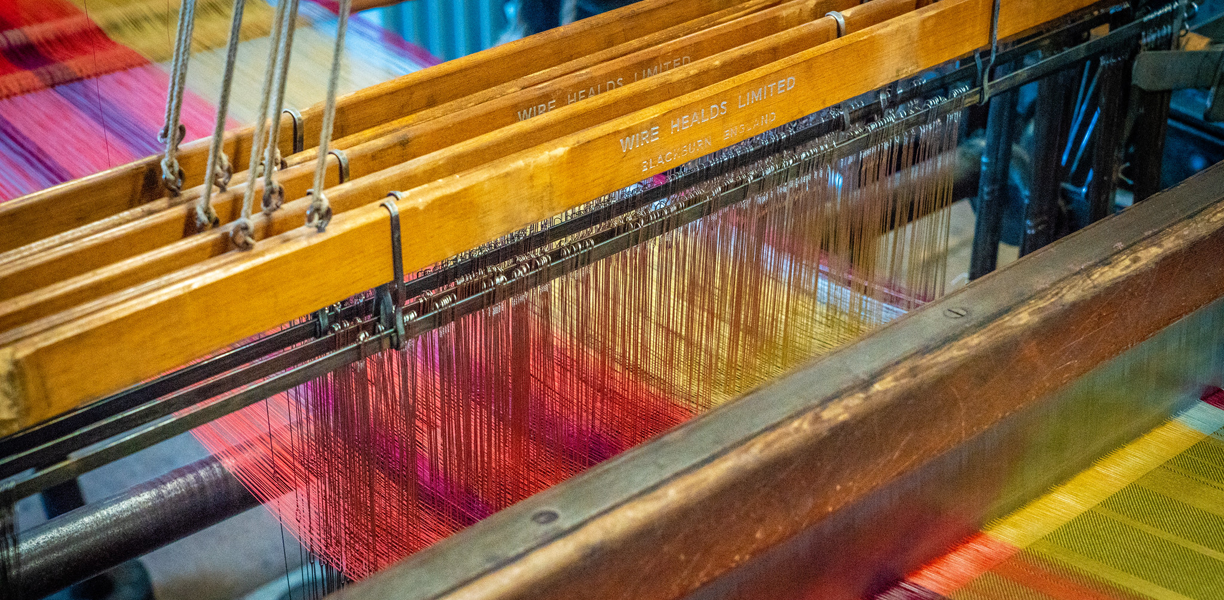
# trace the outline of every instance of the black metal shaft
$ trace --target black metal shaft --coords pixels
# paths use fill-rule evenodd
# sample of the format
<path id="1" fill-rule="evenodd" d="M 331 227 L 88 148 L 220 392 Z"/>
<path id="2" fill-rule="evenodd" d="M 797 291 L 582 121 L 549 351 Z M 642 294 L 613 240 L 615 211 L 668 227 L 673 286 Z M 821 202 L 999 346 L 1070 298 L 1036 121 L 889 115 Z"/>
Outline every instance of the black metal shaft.
<path id="1" fill-rule="evenodd" d="M 1132 165 L 1134 202 L 1139 202 L 1158 192 L 1162 187 L 1162 179 L 1164 146 L 1170 109 L 1171 91 L 1154 92 L 1135 90 L 1138 94 L 1137 101 L 1138 113 L 1134 127 Z"/>
<path id="2" fill-rule="evenodd" d="M 48 488 L 42 492 L 41 498 L 45 513 L 48 519 L 57 517 L 85 505 L 83 495 L 77 479 L 72 479 Z"/>
<path id="3" fill-rule="evenodd" d="M 258 505 L 256 498 L 214 458 L 210 457 L 178 469 L 105 500 L 72 510 L 22 534 L 19 544 L 19 561 L 15 583 L 21 588 L 18 597 L 38 598 L 98 574 Z"/>
<path id="4" fill-rule="evenodd" d="M 1095 128 L 1095 141 L 1092 151 L 1092 176 L 1087 185 L 1086 196 L 1088 207 L 1088 222 L 1092 223 L 1111 215 L 1113 211 L 1122 127 L 1126 115 L 1129 86 L 1130 52 L 1124 54 L 1106 55 L 1101 60 L 1098 96 L 1099 118 Z"/>
<path id="5" fill-rule="evenodd" d="M 1017 91 L 1013 89 L 997 94 L 989 100 L 989 110 L 986 131 L 986 145 L 981 160 L 981 164 L 974 235 L 969 276 L 972 281 L 995 270 L 1002 227 L 1002 220 L 1008 197 L 1008 177 L 1015 131 L 1014 123 L 1016 115 Z M 1008 64 L 997 69 L 997 74 L 1004 75 L 1010 70 Z"/>
<path id="6" fill-rule="evenodd" d="M 1058 238 L 1062 173 L 1060 161 L 1066 134 L 1071 91 L 1077 75 L 1071 70 L 1065 70 L 1038 81 L 1034 121 L 1032 180 L 1030 188 L 1031 192 L 1025 204 L 1025 228 L 1019 255 L 1024 255 L 1051 243 Z"/>

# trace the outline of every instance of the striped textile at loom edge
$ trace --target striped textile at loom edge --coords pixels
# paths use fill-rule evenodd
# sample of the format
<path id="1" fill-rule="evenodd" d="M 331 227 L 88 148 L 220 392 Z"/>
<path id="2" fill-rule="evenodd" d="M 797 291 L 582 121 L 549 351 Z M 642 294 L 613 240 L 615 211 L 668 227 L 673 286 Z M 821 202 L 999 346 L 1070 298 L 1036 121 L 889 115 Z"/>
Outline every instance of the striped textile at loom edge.
<path id="1" fill-rule="evenodd" d="M 20 0 L 0 5 L 0 108 L 0 202 L 160 152 L 163 147 L 156 139 L 162 120 L 169 75 L 135 51 L 114 42 L 78 8 L 63 0 Z M 182 121 L 187 130 L 187 141 L 210 134 L 215 113 L 210 104 L 189 91 L 184 97 Z"/>
<path id="2" fill-rule="evenodd" d="M 169 65 L 152 62 L 168 52 L 177 2 L 142 2 L 43 0 L 0 0 L 0 202 L 163 152 L 164 146 L 155 137 L 163 125 Z M 427 52 L 357 15 L 351 24 L 341 93 L 347 93 L 439 62 Z M 188 142 L 211 134 L 215 112 L 214 106 L 200 96 L 214 96 L 224 45 L 230 15 L 217 12 L 230 1 L 202 2 L 207 14 L 198 15 L 192 58 L 182 116 Z M 271 9 L 261 0 L 247 6 L 239 57 L 256 55 L 263 60 Z M 336 24 L 323 8 L 303 3 L 298 41 L 331 46 L 326 37 Z M 322 89 L 295 90 L 294 86 L 311 70 L 291 65 L 289 104 L 300 109 L 321 99 Z M 234 94 L 227 130 L 244 123 L 241 94 Z M 115 40 L 128 40 L 152 54 L 148 56 Z M 157 28 L 158 43 L 139 36 Z M 90 6 L 88 15 L 77 6 Z M 129 8 L 139 14 L 126 15 Z"/>
<path id="3" fill-rule="evenodd" d="M 155 138 L 161 127 L 169 76 L 156 65 L 146 64 L 137 67 L 0 100 L 0 163 L 9 167 L 0 173 L 0 202 L 73 179 L 82 177 L 153 154 L 160 153 L 163 147 Z M 210 134 L 215 113 L 209 103 L 188 91 L 184 98 L 182 120 L 189 141 Z"/>
<path id="4" fill-rule="evenodd" d="M 923 567 L 886 592 L 874 596 L 874 600 L 986 600 L 1018 598 L 1048 600 L 1104 600 L 1218 598 L 1224 589 L 1224 460 L 1224 390 L 1214 388 L 1201 401 L 1158 428 L 1113 453 L 1063 485 L 982 531 L 948 554 Z"/>
<path id="5" fill-rule="evenodd" d="M 0 99 L 23 94 L 147 63 L 146 59 L 138 53 L 113 41 L 91 20 L 72 4 L 63 0 L 17 0 L 0 4 L 0 27 L 3 31 L 0 41 Z"/>

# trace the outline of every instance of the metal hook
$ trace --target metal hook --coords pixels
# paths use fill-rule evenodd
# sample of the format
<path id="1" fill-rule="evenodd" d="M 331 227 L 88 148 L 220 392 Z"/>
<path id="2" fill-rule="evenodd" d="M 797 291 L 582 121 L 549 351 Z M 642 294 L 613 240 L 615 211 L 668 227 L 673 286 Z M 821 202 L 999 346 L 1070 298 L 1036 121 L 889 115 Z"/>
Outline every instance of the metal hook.
<path id="1" fill-rule="evenodd" d="M 350 167 L 347 155 L 342 149 L 330 149 L 328 154 L 335 156 L 338 162 L 339 172 L 339 183 L 346 183 L 350 178 Z"/>
<path id="2" fill-rule="evenodd" d="M 401 350 L 406 344 L 406 334 L 402 306 L 405 299 L 405 287 L 402 254 L 401 225 L 397 202 L 403 200 L 403 193 L 393 190 L 387 195 L 395 200 L 386 199 L 379 204 L 390 214 L 390 225 L 393 271 L 392 281 L 379 287 L 376 291 L 376 302 L 378 318 L 386 329 L 393 331 L 392 346 Z"/>
<path id="3" fill-rule="evenodd" d="M 293 108 L 285 108 L 282 112 L 290 115 L 293 121 L 292 128 L 292 154 L 301 153 L 304 149 L 304 132 L 303 118 L 300 112 Z"/>
<path id="4" fill-rule="evenodd" d="M 981 53 L 975 54 L 975 62 L 977 66 L 981 92 L 980 103 L 984 104 L 990 99 L 990 74 L 995 65 L 997 55 L 998 39 L 998 28 L 1001 0 L 993 0 L 990 36 L 990 49 L 989 60 L 984 69 L 981 62 Z"/>
<path id="5" fill-rule="evenodd" d="M 840 38 L 846 33 L 846 23 L 844 17 L 840 11 L 830 11 L 824 16 L 833 18 L 837 25 L 837 37 Z"/>
<path id="6" fill-rule="evenodd" d="M 886 113 L 890 107 L 889 102 L 891 94 L 891 84 L 882 88 L 878 93 L 878 101 L 881 113 Z"/>

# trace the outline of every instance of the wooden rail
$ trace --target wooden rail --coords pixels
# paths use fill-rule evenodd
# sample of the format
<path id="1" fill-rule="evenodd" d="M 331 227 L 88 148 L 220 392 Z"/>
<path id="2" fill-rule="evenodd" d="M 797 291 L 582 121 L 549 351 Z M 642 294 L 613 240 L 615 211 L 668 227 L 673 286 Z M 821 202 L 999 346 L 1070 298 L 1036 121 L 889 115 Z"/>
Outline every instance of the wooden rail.
<path id="1" fill-rule="evenodd" d="M 680 38 L 778 4 L 784 0 L 749 0 L 725 9 L 552 67 L 398 118 L 391 114 L 384 115 L 384 119 L 401 125 L 424 121 L 457 112 L 502 96 L 572 73 L 583 73 L 587 69 L 613 59 Z M 198 198 L 202 190 L 202 185 L 186 189 L 178 198 L 160 197 L 107 217 L 5 252 L 0 252 L 0 265 L 10 265 L 72 242 L 85 239 L 159 212 L 186 204 Z M 317 138 L 310 138 L 305 151 L 284 157 L 288 165 L 311 164 L 316 155 L 313 146 Z M 334 139 L 331 145 L 338 149 L 345 149 L 368 139 L 365 129 Z M 236 186 L 246 181 L 250 170 L 234 173 L 231 185 Z M 194 232 L 194 228 L 185 226 L 184 234 Z M 386 128 L 386 122 L 371 129 Z M 132 199 L 133 204 L 144 199 Z"/>
<path id="2" fill-rule="evenodd" d="M 712 151 L 978 49 L 987 43 L 992 2 L 985 0 L 946 0 L 585 130 L 565 135 L 460 174 L 412 189 L 398 205 L 405 233 L 402 248 L 406 270 L 418 269 Z M 177 274 L 48 318 L 45 323 L 9 331 L 0 352 L 0 418 L 8 432 L 33 423 L 390 280 L 391 274 L 387 214 L 375 205 L 338 215 L 324 234 L 302 227 L 262 241 L 250 252 L 224 254 Z M 558 128 L 580 111 L 629 101 L 636 91 L 629 85 L 568 109 L 559 109 L 461 144 L 477 150 L 508 135 L 530 136 Z M 1092 4 L 1087 1 L 1026 0 L 1003 3 L 999 29 L 1004 38 Z M 403 188 L 427 164 L 428 155 L 340 187 L 380 193 Z M 680 84 L 685 68 L 658 76 L 658 81 Z"/>
<path id="3" fill-rule="evenodd" d="M 339 98 L 333 137 L 341 138 L 397 118 L 595 53 L 714 12 L 734 7 L 741 0 L 648 0 L 577 22 L 566 31 L 553 30 L 426 69 Z M 0 204 L 0 252 L 4 252 L 121 212 L 162 196 L 159 157 L 150 157 Z M 209 141 L 203 139 L 183 146 L 178 158 L 187 175 L 187 186 L 201 185 Z M 246 169 L 252 131 L 251 127 L 227 135 L 226 150 L 238 171 Z M 317 143 L 322 110 L 318 104 L 302 112 L 308 148 Z M 291 139 L 280 140 L 282 153 L 291 153 Z M 286 116 L 281 125 L 292 122 Z"/>
<path id="4" fill-rule="evenodd" d="M 85 299 L 96 298 L 231 250 L 224 240 L 227 230 L 189 238 L 171 248 L 165 246 L 182 237 L 181 233 L 194 219 L 190 209 L 178 214 L 159 214 L 101 237 L 101 244 L 80 243 L 37 258 L 24 272 L 44 276 L 56 275 L 69 278 L 0 303 L 0 332 L 67 308 Z M 497 144 L 474 148 L 457 147 L 435 152 L 403 187 L 413 187 L 500 157 L 564 133 L 571 133 L 584 127 L 699 87 L 833 38 L 837 29 L 831 18 L 818 19 L 745 47 L 745 51 L 725 52 L 726 57 L 691 63 L 698 72 L 677 83 L 638 92 L 628 101 L 585 113 L 582 119 L 570 118 L 564 130 L 509 136 Z M 514 122 L 513 97 L 507 97 L 508 102 L 490 102 L 444 119 L 392 132 L 388 136 L 351 148 L 350 161 L 359 158 L 376 166 L 366 166 L 365 170 L 388 168 L 456 143 L 465 131 L 473 133 Z M 880 0 L 844 10 L 847 29 L 852 31 L 913 9 L 913 0 Z M 259 239 L 292 230 L 303 222 L 308 200 L 300 199 L 255 225 Z M 347 186 L 327 193 L 337 214 L 378 200 L 382 194 L 361 186 Z M 796 11 L 800 17 L 839 8 L 847 0 L 820 0 L 789 7 L 778 17 L 764 11 L 744 20 L 771 23 Z M 240 193 L 225 196 L 216 206 L 225 223 L 238 219 L 240 208 Z M 291 193 L 304 194 L 313 170 L 304 164 L 294 178 L 282 179 Z M 93 263 L 98 256 L 109 254 L 113 263 L 89 273 L 81 265 Z M 0 267 L 0 287 L 19 288 L 24 284 L 4 275 Z M 163 248 L 141 257 L 141 248 Z"/>
<path id="5" fill-rule="evenodd" d="M 348 137 L 347 150 L 351 177 L 358 178 L 517 122 L 524 111 L 551 106 L 565 106 L 570 98 L 579 102 L 578 95 L 619 80 L 632 85 L 634 78 L 661 67 L 662 61 L 691 63 L 743 44 L 811 21 L 831 10 L 846 9 L 855 0 L 800 0 L 770 9 L 603 63 L 578 72 L 461 110 L 432 115 L 432 120 L 412 115 Z M 188 204 L 173 207 L 77 241 L 0 265 L 0 300 L 10 299 L 194 235 L 194 208 Z M 277 175 L 289 199 L 303 197 L 312 184 L 315 162 L 305 159 Z M 846 11 L 854 21 L 875 22 L 912 8 L 914 0 L 881 0 Z M 214 196 L 212 202 L 222 224 L 239 219 L 245 185 L 235 185 L 228 191 Z M 275 234 L 302 224 L 305 212 L 297 210 L 273 216 Z M 769 45 L 780 49 L 832 39 L 830 34 L 812 36 L 810 31 L 798 30 L 789 34 L 796 42 Z M 709 74 L 714 65 L 709 65 L 706 78 L 727 76 L 732 65 L 717 65 L 718 73 Z M 767 62 L 768 54 L 752 55 L 745 70 Z M 618 114 L 591 114 L 592 119 L 605 120 Z M 453 164 L 446 156 L 436 159 L 440 166 Z M 336 184 L 333 158 L 329 184 Z M 259 180 L 255 197 L 262 197 L 263 184 Z M 634 107 L 619 105 L 618 110 L 629 113 Z M 350 205 L 334 205 L 333 210 L 346 210 Z M 106 291 L 99 288 L 88 293 L 95 296 Z M 5 329 L 4 318 L 0 316 L 0 331 Z"/>

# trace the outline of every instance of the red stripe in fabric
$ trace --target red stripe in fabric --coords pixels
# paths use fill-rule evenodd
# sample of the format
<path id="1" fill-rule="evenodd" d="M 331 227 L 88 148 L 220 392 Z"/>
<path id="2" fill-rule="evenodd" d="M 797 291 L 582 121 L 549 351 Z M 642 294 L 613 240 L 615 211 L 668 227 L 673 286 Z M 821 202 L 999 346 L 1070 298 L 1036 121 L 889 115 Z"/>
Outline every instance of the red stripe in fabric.
<path id="1" fill-rule="evenodd" d="M 939 559 L 907 578 L 908 581 L 940 594 L 948 595 L 997 565 L 1018 553 L 1020 549 L 1015 546 L 980 532 L 952 552 Z"/>
<path id="2" fill-rule="evenodd" d="M 1214 386 L 1210 386 L 1202 392 L 1201 399 L 1202 401 L 1214 407 L 1224 410 L 1224 389 Z"/>

